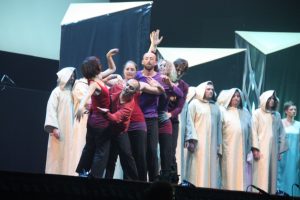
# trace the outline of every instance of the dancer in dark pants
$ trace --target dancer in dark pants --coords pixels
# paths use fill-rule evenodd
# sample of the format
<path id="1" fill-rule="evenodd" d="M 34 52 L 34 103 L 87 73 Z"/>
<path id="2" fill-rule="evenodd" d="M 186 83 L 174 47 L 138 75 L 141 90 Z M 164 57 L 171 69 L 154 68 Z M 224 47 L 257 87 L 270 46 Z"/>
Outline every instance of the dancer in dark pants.
<path id="1" fill-rule="evenodd" d="M 96 107 L 104 107 L 109 108 L 110 104 L 109 90 L 108 89 L 103 82 L 101 78 L 101 64 L 99 59 L 94 56 L 86 58 L 82 65 L 82 73 L 85 78 L 88 79 L 89 88 L 86 96 L 82 99 L 78 109 L 76 115 L 77 120 L 80 120 L 84 113 L 84 107 L 90 97 L 91 99 L 91 108 L 89 114 L 87 125 L 86 143 L 84 148 L 78 165 L 76 171 L 80 176 L 88 176 L 96 178 L 102 178 L 106 165 L 108 157 L 109 150 L 110 140 L 109 134 L 107 132 L 109 124 L 109 121 L 105 118 L 104 114 L 99 111 Z M 115 64 L 112 58 L 118 51 L 118 49 L 111 49 L 107 54 L 108 64 L 114 66 L 113 68 L 115 69 Z"/>

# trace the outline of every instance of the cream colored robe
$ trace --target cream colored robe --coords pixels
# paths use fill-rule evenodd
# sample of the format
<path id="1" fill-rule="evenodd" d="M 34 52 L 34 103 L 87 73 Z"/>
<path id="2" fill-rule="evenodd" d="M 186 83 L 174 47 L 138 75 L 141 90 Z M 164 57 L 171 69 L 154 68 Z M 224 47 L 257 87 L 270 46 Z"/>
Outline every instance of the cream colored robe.
<path id="1" fill-rule="evenodd" d="M 76 68 L 71 67 L 67 67 L 62 69 L 57 73 L 59 86 L 56 87 L 52 92 L 48 100 L 44 128 L 49 134 L 54 128 L 58 128 L 60 132 L 60 137 L 61 138 L 57 139 L 53 136 L 49 136 L 48 142 L 47 153 L 46 166 L 45 173 L 51 174 L 55 174 L 70 175 L 69 167 L 71 147 L 73 131 L 73 120 L 74 116 L 73 107 L 73 103 L 71 91 L 71 86 L 67 87 L 66 88 L 66 84 L 70 78 L 75 69 Z"/>
<path id="2" fill-rule="evenodd" d="M 278 154 L 283 152 L 287 150 L 287 146 L 285 142 L 285 132 L 281 121 L 281 117 L 279 113 L 275 111 L 270 112 L 266 110 L 266 105 L 268 98 L 275 94 L 275 90 L 270 90 L 263 93 L 260 97 L 260 108 L 256 109 L 253 114 L 252 119 L 252 148 L 257 148 L 260 152 L 260 159 L 257 161 L 254 160 L 253 167 L 253 185 L 257 186 L 267 192 L 275 194 L 276 192 L 277 168 Z"/>
<path id="3" fill-rule="evenodd" d="M 221 145 L 222 141 L 221 126 L 221 120 L 219 107 L 215 103 L 211 101 L 209 102 L 203 99 L 206 87 L 208 82 L 205 82 L 196 87 L 196 95 L 190 103 L 188 107 L 187 120 L 187 136 L 185 139 L 186 141 L 192 139 L 197 141 L 197 145 L 194 153 L 187 151 L 186 173 L 185 171 L 186 180 L 198 187 L 216 188 L 220 188 L 221 181 L 220 172 L 220 162 L 218 154 L 221 154 Z"/>
<path id="4" fill-rule="evenodd" d="M 70 163 L 70 170 L 71 174 L 75 176 L 77 175 L 76 170 L 78 164 L 82 153 L 82 151 L 86 142 L 86 135 L 87 127 L 86 129 L 87 124 L 88 114 L 84 114 L 80 121 L 76 120 L 74 120 L 73 136 L 72 141 L 72 149 L 70 153 L 71 154 Z M 87 79 L 83 78 L 75 81 L 75 83 L 72 92 L 74 103 L 74 113 L 76 113 L 80 104 L 81 99 L 85 96 L 87 92 L 89 87 Z"/>
<path id="5" fill-rule="evenodd" d="M 243 97 L 241 99 L 240 108 L 229 107 L 230 102 L 235 92 L 238 91 L 242 97 L 243 95 L 241 91 L 236 88 L 234 88 L 228 91 L 227 90 L 228 96 L 224 103 L 224 109 L 222 109 L 222 131 L 223 135 L 222 156 L 222 188 L 224 189 L 246 191 L 248 181 L 246 180 L 247 176 L 247 155 L 250 151 L 250 145 L 251 123 L 251 116 L 247 109 L 243 107 Z"/>

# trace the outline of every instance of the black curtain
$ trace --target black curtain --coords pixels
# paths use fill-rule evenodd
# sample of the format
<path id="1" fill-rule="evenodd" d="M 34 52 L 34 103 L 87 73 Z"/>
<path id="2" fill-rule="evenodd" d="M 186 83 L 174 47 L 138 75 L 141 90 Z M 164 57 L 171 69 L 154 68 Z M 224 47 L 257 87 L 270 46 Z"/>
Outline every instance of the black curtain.
<path id="1" fill-rule="evenodd" d="M 267 55 L 266 69 L 265 76 L 265 83 L 262 91 L 271 90 L 276 90 L 276 93 L 280 100 L 279 105 L 279 110 L 284 118 L 283 103 L 290 100 L 295 103 L 298 109 L 300 108 L 300 94 L 299 90 L 300 82 L 300 61 L 299 57 L 300 53 L 300 44 L 292 47 Z M 296 117 L 296 120 L 300 120 L 300 116 L 299 113 Z"/>
<path id="2" fill-rule="evenodd" d="M 0 124 L 0 170 L 36 173 L 44 173 L 45 167 L 46 156 L 48 136 L 49 134 L 44 131 L 45 114 L 47 103 L 50 93 L 41 91 L 12 87 L 0 84 L 0 103 L 1 107 Z"/>
<path id="3" fill-rule="evenodd" d="M 107 67 L 106 56 L 105 56 L 108 51 L 113 48 L 119 48 L 119 54 L 114 57 L 117 67 L 117 73 L 122 74 L 122 67 L 127 60 L 132 60 L 139 64 L 144 53 L 148 50 L 149 46 L 151 3 L 141 6 L 122 11 L 100 16 L 90 19 L 62 26 L 61 29 L 60 68 L 63 68 L 68 66 L 72 66 L 78 69 L 79 78 L 81 75 L 80 67 L 83 60 L 88 56 L 98 56 L 100 59 L 105 70 Z"/>
<path id="4" fill-rule="evenodd" d="M 221 90 L 225 89 L 229 89 L 234 87 L 241 88 L 242 86 L 243 74 L 243 70 L 245 53 L 244 51 L 239 53 L 235 54 L 222 58 L 195 66 L 189 68 L 187 74 L 182 78 L 191 86 L 197 86 L 201 83 L 209 80 L 213 82 L 215 90 L 218 94 Z"/>

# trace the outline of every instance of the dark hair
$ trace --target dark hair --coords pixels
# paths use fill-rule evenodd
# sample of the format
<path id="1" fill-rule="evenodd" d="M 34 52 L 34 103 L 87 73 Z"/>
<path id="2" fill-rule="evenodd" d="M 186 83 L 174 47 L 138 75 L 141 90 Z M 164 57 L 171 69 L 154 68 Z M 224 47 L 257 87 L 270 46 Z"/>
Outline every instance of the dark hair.
<path id="1" fill-rule="evenodd" d="M 130 60 L 128 60 L 125 64 L 123 68 L 124 70 L 126 66 L 126 65 L 130 63 L 133 64 L 136 70 L 137 71 L 138 71 L 138 67 L 136 63 L 134 61 Z"/>
<path id="2" fill-rule="evenodd" d="M 83 76 L 87 79 L 89 79 L 93 78 L 98 75 L 101 71 L 102 66 L 100 62 L 100 59 L 95 56 L 89 56 L 91 57 L 87 57 L 83 62 L 81 66 L 81 71 Z"/>
<path id="3" fill-rule="evenodd" d="M 188 69 L 188 65 L 189 67 L 188 62 L 188 61 L 184 59 L 180 58 L 176 59 L 173 63 L 176 69 L 177 68 L 180 66 L 183 66 L 184 67 L 184 71 L 185 73 Z"/>
<path id="4" fill-rule="evenodd" d="M 283 107 L 285 112 L 287 110 L 292 106 L 296 106 L 295 105 L 292 101 L 289 101 L 285 102 Z"/>

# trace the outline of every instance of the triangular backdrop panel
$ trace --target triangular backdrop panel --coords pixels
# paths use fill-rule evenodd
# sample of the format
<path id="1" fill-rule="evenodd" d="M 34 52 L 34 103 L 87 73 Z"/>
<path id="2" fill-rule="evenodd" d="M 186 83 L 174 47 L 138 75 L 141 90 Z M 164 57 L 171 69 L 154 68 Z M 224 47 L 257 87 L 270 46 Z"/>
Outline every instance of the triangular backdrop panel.
<path id="1" fill-rule="evenodd" d="M 267 90 L 275 89 L 280 99 L 279 110 L 283 115 L 283 105 L 285 101 L 290 100 L 294 101 L 300 107 L 300 96 L 298 92 L 298 87 L 300 84 L 300 63 L 299 59 L 300 51 L 300 33 L 286 33 L 278 32 L 280 33 L 268 32 L 251 32 L 237 31 L 235 35 L 236 48 L 246 48 L 245 71 L 245 75 L 243 81 L 243 90 L 247 95 L 249 100 L 248 104 L 251 110 L 253 110 L 257 108 L 259 104 L 259 97 L 261 93 Z"/>
<path id="2" fill-rule="evenodd" d="M 146 5 L 150 3 L 149 1 L 146 1 L 142 2 L 128 2 L 100 3 L 76 3 L 70 4 L 70 5 L 60 25 L 64 25 L 72 23 L 76 23 L 80 21 L 93 18 L 104 15 L 108 15 L 112 13 L 130 9 Z"/>
<path id="3" fill-rule="evenodd" d="M 242 84 L 243 76 L 244 59 L 245 55 L 245 49 L 239 49 L 199 48 L 177 48 L 161 47 L 157 49 L 161 55 L 164 59 L 172 61 L 172 62 L 178 58 L 183 58 L 187 60 L 189 64 L 189 68 L 188 71 L 183 78 L 190 86 L 196 86 L 202 82 L 209 80 L 213 81 L 215 88 L 217 93 L 224 89 L 228 89 L 234 87 L 241 88 Z"/>
<path id="4" fill-rule="evenodd" d="M 284 49 L 300 44 L 300 33 L 277 32 L 261 32 L 241 31 L 235 31 L 235 33 L 244 39 L 253 46 L 265 54 L 269 54 Z"/>
<path id="5" fill-rule="evenodd" d="M 148 50 L 149 46 L 150 20 L 152 1 L 147 2 L 110 3 L 76 4 L 72 4 L 68 10 L 62 22 L 61 31 L 61 37 L 60 60 L 59 68 L 70 66 L 77 67 L 78 77 L 82 77 L 80 69 L 81 64 L 87 56 L 98 56 L 100 59 L 104 69 L 107 69 L 106 53 L 113 48 L 119 48 L 120 52 L 114 58 L 117 68 L 117 73 L 122 74 L 122 67 L 127 60 L 133 60 L 139 64 L 144 53 Z"/>
<path id="6" fill-rule="evenodd" d="M 172 61 L 173 61 L 180 57 L 185 59 L 188 60 L 189 66 L 190 67 L 196 66 L 205 63 L 225 57 L 244 51 L 246 50 L 244 49 L 237 49 L 207 48 L 183 48 L 163 47 L 159 47 L 158 50 L 161 55 L 166 59 Z"/>

